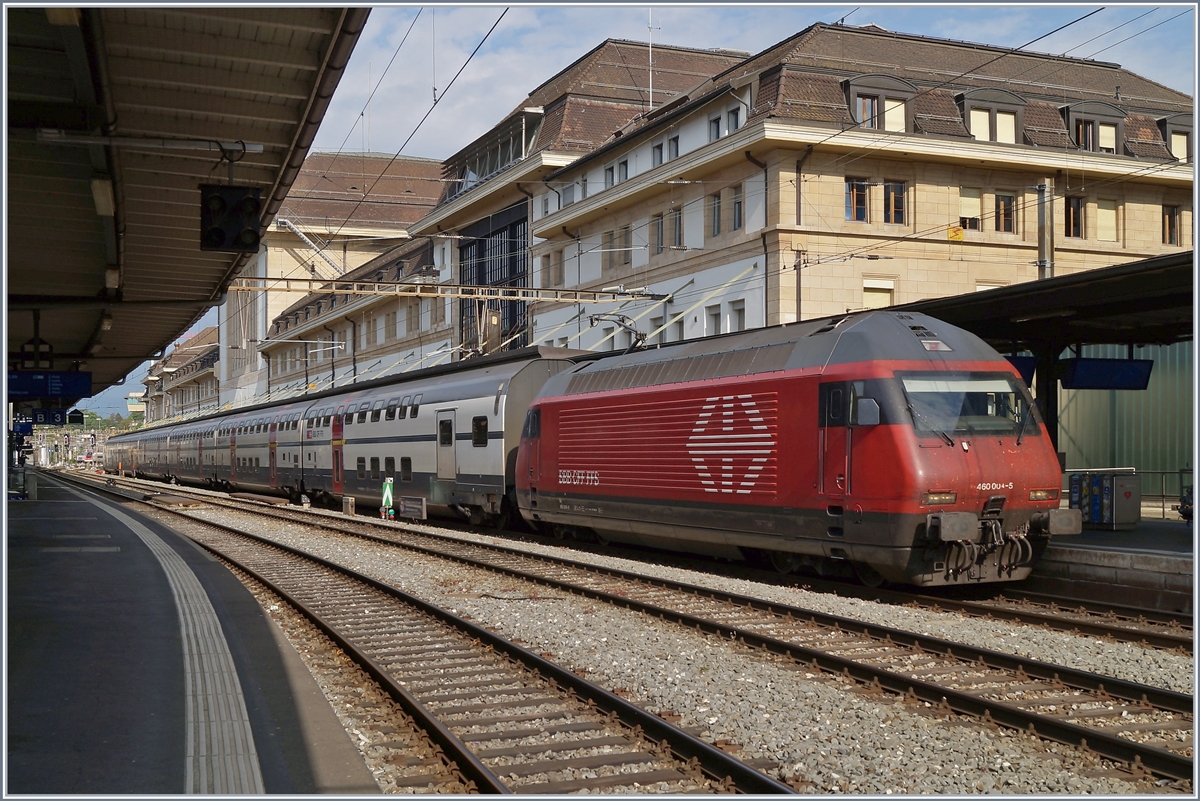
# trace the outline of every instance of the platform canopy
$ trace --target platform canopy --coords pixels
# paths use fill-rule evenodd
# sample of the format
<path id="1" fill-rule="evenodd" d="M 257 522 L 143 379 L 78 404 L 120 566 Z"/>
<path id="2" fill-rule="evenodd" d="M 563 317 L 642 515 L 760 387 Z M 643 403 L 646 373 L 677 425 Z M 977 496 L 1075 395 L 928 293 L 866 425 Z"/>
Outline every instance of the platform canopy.
<path id="1" fill-rule="evenodd" d="M 263 230 L 268 225 L 297 176 L 370 10 L 303 7 L 188 7 L 8 8 L 7 15 L 7 325 L 9 370 L 91 371 L 93 394 L 115 384 L 145 360 L 158 354 L 216 304 L 252 255 L 200 250 L 201 184 L 237 184 L 261 189 Z"/>
<path id="2" fill-rule="evenodd" d="M 894 308 L 921 312 L 973 332 L 1004 353 L 1026 350 L 1056 354 L 1069 346 L 1095 344 L 1169 344 L 1192 339 L 1194 322 L 1194 252 L 1188 251 L 964 295 L 921 301 Z"/>

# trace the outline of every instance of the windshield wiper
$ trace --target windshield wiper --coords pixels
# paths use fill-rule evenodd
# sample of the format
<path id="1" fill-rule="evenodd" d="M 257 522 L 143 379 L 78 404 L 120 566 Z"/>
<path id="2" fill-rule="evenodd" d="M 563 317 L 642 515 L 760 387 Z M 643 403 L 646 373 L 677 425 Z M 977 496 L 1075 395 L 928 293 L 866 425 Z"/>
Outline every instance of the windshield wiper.
<path id="1" fill-rule="evenodd" d="M 910 401 L 906 406 L 913 418 L 915 424 L 918 424 L 918 417 L 925 422 L 926 429 L 937 434 L 949 445 L 953 447 L 955 443 L 953 439 L 944 431 L 933 426 L 932 421 L 923 413 L 917 410 Z"/>
<path id="2" fill-rule="evenodd" d="M 1028 426 L 1028 422 L 1032 415 L 1032 409 L 1027 407 L 1023 416 L 1020 430 L 1016 442 L 1016 447 L 1021 445 Z"/>

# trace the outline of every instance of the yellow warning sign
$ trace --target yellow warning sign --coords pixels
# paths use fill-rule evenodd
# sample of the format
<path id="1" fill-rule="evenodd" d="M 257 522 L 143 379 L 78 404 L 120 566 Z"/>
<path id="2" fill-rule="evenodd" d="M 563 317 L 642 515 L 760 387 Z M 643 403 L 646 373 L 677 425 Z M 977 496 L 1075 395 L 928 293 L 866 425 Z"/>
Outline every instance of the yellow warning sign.
<path id="1" fill-rule="evenodd" d="M 948 241 L 957 241 L 959 242 L 964 241 L 964 229 L 960 226 L 950 226 L 948 229 Z"/>

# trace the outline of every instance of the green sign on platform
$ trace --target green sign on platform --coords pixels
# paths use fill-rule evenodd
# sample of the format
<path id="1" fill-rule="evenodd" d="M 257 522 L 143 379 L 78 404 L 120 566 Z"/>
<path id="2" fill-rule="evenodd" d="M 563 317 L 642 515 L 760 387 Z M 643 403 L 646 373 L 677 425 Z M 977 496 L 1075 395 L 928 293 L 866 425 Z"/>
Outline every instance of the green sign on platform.
<path id="1" fill-rule="evenodd" d="M 388 477 L 384 481 L 382 491 L 382 506 L 385 508 L 389 508 L 393 506 L 393 478 Z"/>

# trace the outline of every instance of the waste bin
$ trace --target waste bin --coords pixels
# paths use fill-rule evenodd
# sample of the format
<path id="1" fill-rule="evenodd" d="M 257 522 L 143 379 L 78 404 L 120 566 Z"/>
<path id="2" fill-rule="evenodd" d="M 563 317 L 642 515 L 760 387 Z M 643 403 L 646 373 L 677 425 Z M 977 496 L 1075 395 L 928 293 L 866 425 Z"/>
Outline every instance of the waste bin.
<path id="1" fill-rule="evenodd" d="M 1135 468 L 1109 468 L 1096 470 L 1079 470 L 1070 472 L 1069 506 L 1080 510 L 1084 529 L 1115 530 L 1132 529 L 1141 519 L 1141 498 L 1140 479 Z"/>
<path id="2" fill-rule="evenodd" d="M 343 496 L 342 510 L 344 515 L 355 516 L 355 498 L 351 496 Z"/>

